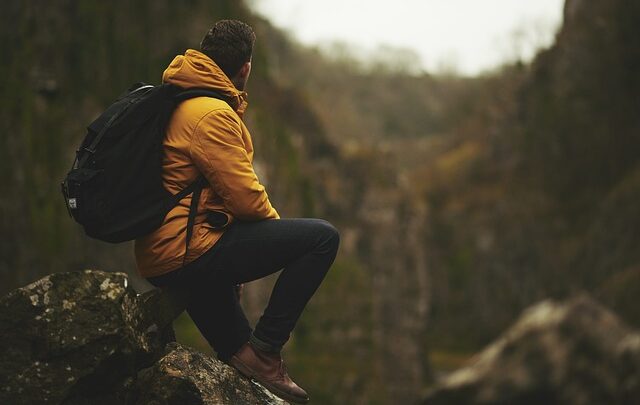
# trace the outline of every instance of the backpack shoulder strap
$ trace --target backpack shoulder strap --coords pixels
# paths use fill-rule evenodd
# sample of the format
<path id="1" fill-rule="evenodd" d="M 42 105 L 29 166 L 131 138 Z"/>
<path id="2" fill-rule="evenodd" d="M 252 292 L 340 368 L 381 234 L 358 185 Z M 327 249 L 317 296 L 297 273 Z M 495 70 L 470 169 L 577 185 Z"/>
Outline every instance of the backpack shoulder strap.
<path id="1" fill-rule="evenodd" d="M 194 88 L 181 91 L 174 96 L 174 99 L 179 103 L 188 99 L 199 97 L 209 97 L 219 99 L 224 101 L 232 107 L 230 97 L 223 94 L 217 91 L 209 89 L 199 88 Z"/>
<path id="2" fill-rule="evenodd" d="M 190 191 L 184 195 L 190 194 L 188 193 L 193 192 L 189 211 L 186 232 L 186 242 L 185 253 L 183 259 L 183 268 L 186 263 L 186 259 L 189 251 L 189 246 L 190 240 L 192 236 L 194 224 L 201 193 L 206 183 L 206 180 L 201 174 L 196 180 L 181 192 Z"/>

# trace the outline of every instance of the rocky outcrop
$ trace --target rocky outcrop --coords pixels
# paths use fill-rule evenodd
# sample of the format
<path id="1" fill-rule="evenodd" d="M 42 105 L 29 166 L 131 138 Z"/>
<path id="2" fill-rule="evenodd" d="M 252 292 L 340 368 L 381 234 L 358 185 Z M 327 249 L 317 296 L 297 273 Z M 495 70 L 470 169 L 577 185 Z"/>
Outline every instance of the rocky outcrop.
<path id="1" fill-rule="evenodd" d="M 458 404 L 633 404 L 640 398 L 640 335 L 624 326 L 617 317 L 587 296 L 581 296 L 564 303 L 545 301 L 528 309 L 516 323 L 496 341 L 479 354 L 472 364 L 451 374 L 438 384 L 427 396 L 423 405 Z"/>
<path id="2" fill-rule="evenodd" d="M 132 289 L 125 274 L 88 271 L 53 274 L 25 287 L 15 290 L 0 300 L 0 404 L 9 404 L 259 404 L 280 404 L 284 403 L 263 388 L 242 377 L 232 369 L 215 359 L 174 343 L 171 320 L 182 310 L 178 299 L 158 290 L 140 296 Z"/>
<path id="3" fill-rule="evenodd" d="M 139 372 L 134 386 L 130 393 L 129 401 L 133 403 L 165 405 L 177 404 L 285 404 L 285 402 L 276 398 L 258 384 L 243 377 L 233 369 L 208 356 L 178 344 L 174 343 L 168 345 L 166 354 L 151 367 Z"/>

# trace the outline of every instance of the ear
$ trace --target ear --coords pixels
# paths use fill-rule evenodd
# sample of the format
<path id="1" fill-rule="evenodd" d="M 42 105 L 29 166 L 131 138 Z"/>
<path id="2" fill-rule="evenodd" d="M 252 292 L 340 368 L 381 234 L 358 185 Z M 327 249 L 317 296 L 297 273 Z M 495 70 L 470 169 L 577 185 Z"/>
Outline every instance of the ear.
<path id="1" fill-rule="evenodd" d="M 238 74 L 239 78 L 244 79 L 248 78 L 249 75 L 251 71 L 251 61 L 248 61 L 242 66 Z"/>

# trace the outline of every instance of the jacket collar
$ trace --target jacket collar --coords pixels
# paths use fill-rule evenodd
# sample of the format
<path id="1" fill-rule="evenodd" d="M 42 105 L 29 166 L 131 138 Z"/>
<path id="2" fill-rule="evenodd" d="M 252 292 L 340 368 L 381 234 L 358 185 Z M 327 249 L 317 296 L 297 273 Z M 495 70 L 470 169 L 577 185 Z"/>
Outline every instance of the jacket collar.
<path id="1" fill-rule="evenodd" d="M 232 82 L 213 60 L 204 54 L 194 49 L 188 49 L 185 54 L 176 56 L 164 72 L 162 79 L 163 83 L 170 83 L 185 89 L 194 88 L 205 88 L 215 90 L 228 97 L 234 110 L 242 117 L 248 105 L 247 96 L 247 92 L 237 90 Z"/>

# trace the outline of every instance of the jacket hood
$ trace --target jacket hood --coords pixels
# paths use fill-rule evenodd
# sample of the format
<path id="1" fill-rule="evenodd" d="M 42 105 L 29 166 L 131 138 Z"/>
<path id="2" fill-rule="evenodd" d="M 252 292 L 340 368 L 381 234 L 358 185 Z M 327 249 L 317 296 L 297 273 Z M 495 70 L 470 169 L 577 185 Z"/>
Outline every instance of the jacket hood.
<path id="1" fill-rule="evenodd" d="M 167 83 L 175 85 L 185 89 L 194 88 L 205 88 L 215 90 L 229 97 L 232 106 L 237 113 L 242 116 L 248 104 L 247 99 L 247 93 L 237 89 L 226 75 L 217 65 L 214 61 L 204 54 L 194 49 L 188 49 L 185 54 L 176 56 L 164 72 L 162 79 L 163 83 Z"/>

